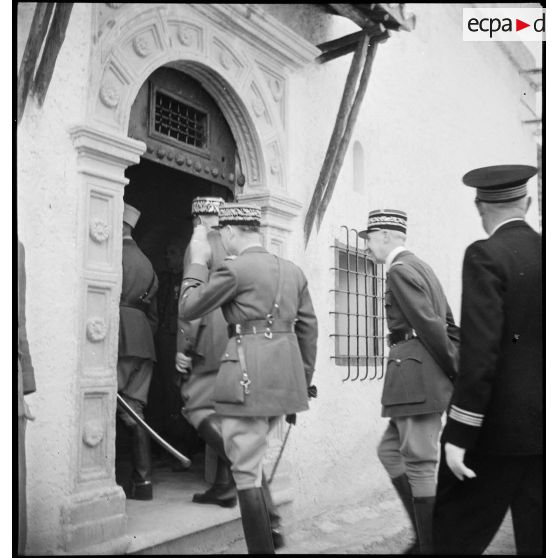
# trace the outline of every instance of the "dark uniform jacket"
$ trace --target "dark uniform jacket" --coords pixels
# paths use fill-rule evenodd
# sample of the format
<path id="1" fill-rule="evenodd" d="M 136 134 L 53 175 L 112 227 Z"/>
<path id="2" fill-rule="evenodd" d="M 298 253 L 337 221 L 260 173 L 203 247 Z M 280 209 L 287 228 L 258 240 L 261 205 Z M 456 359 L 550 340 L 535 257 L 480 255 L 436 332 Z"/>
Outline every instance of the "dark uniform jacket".
<path id="1" fill-rule="evenodd" d="M 382 416 L 392 417 L 407 416 L 446 411 L 452 392 L 452 377 L 456 375 L 458 352 L 459 332 L 440 283 L 430 266 L 406 249 L 397 254 L 387 274 L 385 300 L 387 324 L 390 332 L 414 331 L 417 338 L 399 343 L 390 348 L 382 398 Z"/>
<path id="2" fill-rule="evenodd" d="M 177 351 L 192 357 L 192 373 L 181 387 L 181 393 L 185 403 L 184 407 L 186 411 L 192 411 L 203 408 L 214 408 L 213 392 L 216 378 L 221 362 L 221 358 L 225 352 L 228 341 L 227 326 L 221 308 L 217 308 L 197 320 L 178 320 Z M 209 274 L 222 265 L 226 255 L 219 232 L 214 230 L 209 230 L 207 234 L 208 241 L 211 247 L 211 259 L 208 263 Z M 188 270 L 191 260 L 189 246 L 184 257 L 184 269 Z"/>
<path id="3" fill-rule="evenodd" d="M 293 332 L 273 333 L 271 340 L 262 333 L 242 335 L 241 343 L 250 384 L 248 394 L 241 388 L 242 368 L 236 336 L 229 339 L 216 382 L 214 394 L 216 411 L 220 414 L 234 416 L 278 416 L 308 409 L 307 387 L 311 384 L 316 355 L 317 323 L 305 277 L 301 269 L 291 262 L 274 256 L 260 246 L 248 248 L 234 259 L 227 259 L 221 267 L 214 272 L 208 282 L 208 268 L 197 264 L 191 264 L 184 275 L 191 280 L 183 283 L 179 311 L 181 319 L 192 320 L 220 307 L 228 324 L 242 323 L 251 320 L 263 320 L 272 310 L 278 286 L 279 262 L 283 270 L 282 296 L 277 314 L 281 320 L 297 321 Z"/>
<path id="4" fill-rule="evenodd" d="M 442 440 L 467 449 L 474 449 L 480 453 L 508 455 L 541 454 L 543 449 L 543 397 L 541 236 L 520 219 L 504 224 L 490 238 L 472 243 L 465 252 L 463 267 L 462 316 L 462 338 L 458 377 Z"/>
<path id="5" fill-rule="evenodd" d="M 153 338 L 157 325 L 157 315 L 156 294 L 158 286 L 158 281 L 150 261 L 139 248 L 133 239 L 125 238 L 123 242 L 122 261 L 123 268 L 122 289 L 120 304 L 119 344 L 118 357 L 131 356 L 149 359 L 156 361 L 156 356 Z M 143 300 L 144 304 L 140 303 L 140 298 L 147 293 Z"/>
<path id="6" fill-rule="evenodd" d="M 25 253 L 23 245 L 18 239 L 18 372 L 18 417 L 24 416 L 24 395 L 34 392 L 36 390 L 34 372 L 26 332 L 26 321 L 25 312 L 26 290 Z"/>

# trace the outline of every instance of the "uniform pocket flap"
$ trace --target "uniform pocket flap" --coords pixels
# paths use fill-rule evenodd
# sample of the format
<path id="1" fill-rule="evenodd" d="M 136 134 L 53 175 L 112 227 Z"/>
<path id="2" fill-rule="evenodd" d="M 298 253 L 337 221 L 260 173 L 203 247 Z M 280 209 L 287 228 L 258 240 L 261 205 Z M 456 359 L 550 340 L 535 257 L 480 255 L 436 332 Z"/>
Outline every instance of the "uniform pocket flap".
<path id="1" fill-rule="evenodd" d="M 426 394 L 424 382 L 422 360 L 420 357 L 413 355 L 408 355 L 401 358 L 395 357 L 390 357 L 387 365 L 386 376 L 382 398 L 382 404 L 385 406 L 421 403 L 426 400 Z"/>

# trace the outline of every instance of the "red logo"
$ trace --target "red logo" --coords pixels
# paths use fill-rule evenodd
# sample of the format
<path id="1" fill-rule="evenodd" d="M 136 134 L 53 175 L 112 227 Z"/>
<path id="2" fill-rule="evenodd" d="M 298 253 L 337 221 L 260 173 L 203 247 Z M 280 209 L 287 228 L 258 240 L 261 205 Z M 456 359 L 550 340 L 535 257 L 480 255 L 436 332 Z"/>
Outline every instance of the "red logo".
<path id="1" fill-rule="evenodd" d="M 519 31 L 528 27 L 530 27 L 530 24 L 526 23 L 525 22 L 521 20 L 516 18 L 515 23 L 516 31 Z"/>

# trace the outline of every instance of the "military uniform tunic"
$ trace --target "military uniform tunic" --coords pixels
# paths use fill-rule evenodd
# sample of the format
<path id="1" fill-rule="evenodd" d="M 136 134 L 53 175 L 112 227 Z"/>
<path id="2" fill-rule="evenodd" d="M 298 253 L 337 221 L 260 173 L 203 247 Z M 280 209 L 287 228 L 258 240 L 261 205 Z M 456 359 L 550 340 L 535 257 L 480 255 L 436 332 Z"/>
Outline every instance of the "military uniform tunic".
<path id="1" fill-rule="evenodd" d="M 264 334 L 244 335 L 241 342 L 245 356 L 247 373 L 250 379 L 249 393 L 245 394 L 240 383 L 242 376 L 236 337 L 230 338 L 221 359 L 214 395 L 216 410 L 219 414 L 233 416 L 276 416 L 294 413 L 308 409 L 307 387 L 311 383 L 316 355 L 317 323 L 305 277 L 301 269 L 291 262 L 280 259 L 283 270 L 282 296 L 277 318 L 297 321 L 293 332 L 273 333 L 272 339 L 265 338 Z M 235 259 L 228 259 L 211 276 L 208 283 L 208 270 L 205 265 L 191 264 L 186 271 L 179 306 L 179 315 L 186 320 L 197 319 L 221 306 L 227 324 L 237 324 L 252 320 L 263 320 L 272 309 L 278 286 L 279 260 L 261 246 L 247 248 Z"/>

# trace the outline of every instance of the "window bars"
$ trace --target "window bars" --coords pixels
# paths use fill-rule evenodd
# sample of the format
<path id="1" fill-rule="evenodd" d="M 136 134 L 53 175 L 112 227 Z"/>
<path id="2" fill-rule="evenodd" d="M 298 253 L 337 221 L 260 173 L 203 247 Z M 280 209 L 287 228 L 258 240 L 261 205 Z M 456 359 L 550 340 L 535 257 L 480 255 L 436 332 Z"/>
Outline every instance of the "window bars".
<path id="1" fill-rule="evenodd" d="M 161 134 L 174 139 L 179 142 L 199 148 L 206 148 L 207 140 L 207 114 L 193 107 L 160 92 L 156 90 L 155 99 L 155 116 L 154 127 L 155 131 Z"/>
<path id="2" fill-rule="evenodd" d="M 335 318 L 335 332 L 329 336 L 335 338 L 335 355 L 331 357 L 337 365 L 347 366 L 347 374 L 343 381 L 370 380 L 380 380 L 384 377 L 386 355 L 385 342 L 387 332 L 384 323 L 384 302 L 385 280 L 382 266 L 375 264 L 367 254 L 364 241 L 358 237 L 358 231 L 342 226 L 345 238 L 344 242 L 336 240 L 334 245 L 335 265 L 332 269 L 335 273 L 335 288 L 331 290 L 335 297 L 335 309 L 329 313 Z M 353 235 L 355 240 L 351 246 L 350 239 Z M 369 374 L 373 367 L 373 375 Z"/>

